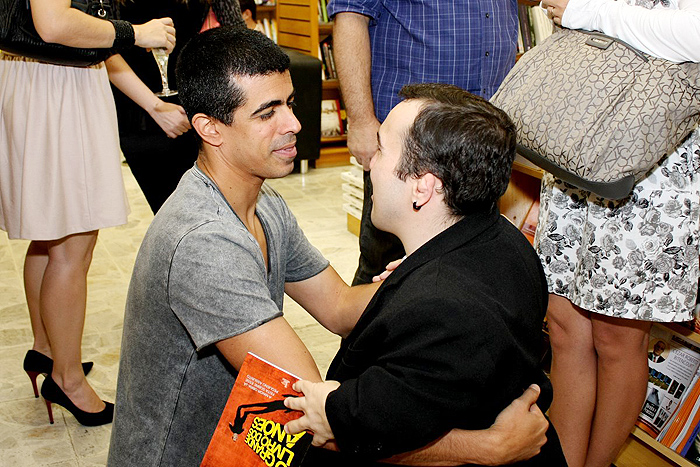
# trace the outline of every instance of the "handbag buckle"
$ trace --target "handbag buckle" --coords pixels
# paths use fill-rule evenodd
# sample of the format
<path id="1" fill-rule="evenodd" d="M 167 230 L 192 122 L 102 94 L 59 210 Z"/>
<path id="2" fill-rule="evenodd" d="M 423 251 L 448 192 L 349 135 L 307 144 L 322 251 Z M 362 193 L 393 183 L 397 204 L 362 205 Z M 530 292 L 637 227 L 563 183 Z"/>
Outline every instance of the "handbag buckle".
<path id="1" fill-rule="evenodd" d="M 99 4 L 100 4 L 98 9 L 97 12 L 98 17 L 103 18 L 103 19 L 107 16 L 107 12 L 104 7 L 104 3 L 103 0 L 99 0 Z"/>
<path id="2" fill-rule="evenodd" d="M 614 41 L 613 39 L 605 37 L 595 36 L 591 36 L 586 40 L 585 44 L 598 48 L 602 50 L 606 50 Z"/>

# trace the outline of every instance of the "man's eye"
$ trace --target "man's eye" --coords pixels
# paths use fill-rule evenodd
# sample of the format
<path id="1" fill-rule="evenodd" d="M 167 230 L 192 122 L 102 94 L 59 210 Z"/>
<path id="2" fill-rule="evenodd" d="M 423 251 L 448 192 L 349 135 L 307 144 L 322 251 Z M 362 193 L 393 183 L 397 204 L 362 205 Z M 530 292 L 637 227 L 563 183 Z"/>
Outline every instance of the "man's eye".
<path id="1" fill-rule="evenodd" d="M 262 114 L 260 116 L 261 120 L 268 120 L 273 116 L 275 112 L 274 110 L 270 110 L 268 113 Z"/>
<path id="2" fill-rule="evenodd" d="M 288 107 L 293 108 L 295 108 L 297 105 L 298 104 L 294 101 L 290 101 L 292 102 L 288 102 Z"/>

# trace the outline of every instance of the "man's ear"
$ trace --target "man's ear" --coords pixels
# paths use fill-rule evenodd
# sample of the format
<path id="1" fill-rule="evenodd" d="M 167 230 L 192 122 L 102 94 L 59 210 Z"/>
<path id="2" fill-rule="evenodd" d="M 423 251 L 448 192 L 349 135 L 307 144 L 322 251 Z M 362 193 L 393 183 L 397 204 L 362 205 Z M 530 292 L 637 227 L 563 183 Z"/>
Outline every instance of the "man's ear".
<path id="1" fill-rule="evenodd" d="M 242 17 L 244 21 L 247 21 L 248 19 L 252 19 L 252 13 L 250 9 L 245 9 L 247 10 L 242 11 Z"/>
<path id="2" fill-rule="evenodd" d="M 440 198 L 439 193 L 442 187 L 442 181 L 431 173 L 427 173 L 419 177 L 412 178 L 412 198 L 416 205 L 416 206 L 421 207 L 433 199 L 437 200 Z"/>
<path id="3" fill-rule="evenodd" d="M 223 141 L 222 136 L 219 130 L 219 125 L 223 124 L 216 119 L 201 113 L 197 113 L 192 119 L 192 126 L 202 139 L 206 143 L 212 146 L 216 146 L 217 147 L 221 145 Z"/>

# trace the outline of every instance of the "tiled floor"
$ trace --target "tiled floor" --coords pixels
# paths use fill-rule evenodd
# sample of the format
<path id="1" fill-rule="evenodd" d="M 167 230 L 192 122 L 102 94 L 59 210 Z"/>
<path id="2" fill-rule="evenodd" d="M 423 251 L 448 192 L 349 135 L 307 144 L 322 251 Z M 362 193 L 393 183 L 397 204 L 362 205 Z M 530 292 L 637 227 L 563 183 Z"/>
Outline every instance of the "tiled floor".
<path id="1" fill-rule="evenodd" d="M 27 242 L 8 239 L 4 232 L 0 231 L 0 466 L 45 466 L 76 467 L 105 465 L 111 425 L 89 428 L 79 425 L 69 413 L 54 405 L 55 424 L 50 426 L 43 400 L 34 398 L 30 382 L 22 368 L 22 359 L 32 341 L 21 277 L 23 260 Z M 137 249 L 152 218 L 150 210 L 128 168 L 124 166 L 123 171 L 132 212 L 126 225 L 101 231 L 89 275 L 87 316 L 83 340 L 83 359 L 96 362 L 88 380 L 105 400 L 114 400 L 124 306 L 128 283 Z M 345 214 L 341 211 L 342 199 L 340 173 L 347 168 L 314 169 L 304 175 L 296 174 L 270 182 L 285 198 L 311 242 L 318 247 L 345 280 L 350 281 L 357 263 L 358 251 L 357 238 L 347 231 Z M 321 327 L 291 300 L 287 298 L 284 309 L 285 315 L 312 352 L 323 375 L 338 346 L 339 339 Z"/>

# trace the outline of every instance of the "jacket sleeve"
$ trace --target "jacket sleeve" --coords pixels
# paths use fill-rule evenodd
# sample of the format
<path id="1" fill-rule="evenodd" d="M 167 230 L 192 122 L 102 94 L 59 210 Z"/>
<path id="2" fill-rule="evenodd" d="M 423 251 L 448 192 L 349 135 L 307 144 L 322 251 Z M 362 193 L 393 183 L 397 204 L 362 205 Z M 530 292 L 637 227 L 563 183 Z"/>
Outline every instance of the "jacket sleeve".
<path id="1" fill-rule="evenodd" d="M 415 301 L 386 325 L 386 333 L 371 342 L 381 342 L 381 348 L 361 348 L 351 345 L 343 357 L 343 365 L 365 367 L 364 359 L 381 355 L 356 378 L 343 381 L 339 389 L 330 394 L 326 403 L 326 414 L 341 451 L 373 459 L 379 459 L 424 446 L 454 427 L 488 428 L 502 407 L 513 399 L 510 395 L 494 396 L 494 389 L 500 384 L 494 379 L 499 371 L 498 361 L 503 361 L 510 345 L 507 333 L 498 322 L 486 323 L 480 310 L 463 311 L 463 306 L 448 300 L 437 300 L 433 298 Z"/>

